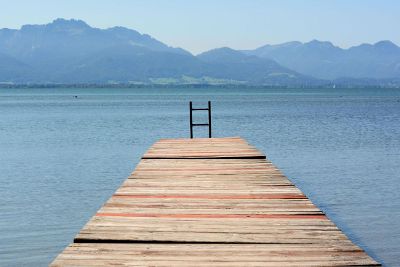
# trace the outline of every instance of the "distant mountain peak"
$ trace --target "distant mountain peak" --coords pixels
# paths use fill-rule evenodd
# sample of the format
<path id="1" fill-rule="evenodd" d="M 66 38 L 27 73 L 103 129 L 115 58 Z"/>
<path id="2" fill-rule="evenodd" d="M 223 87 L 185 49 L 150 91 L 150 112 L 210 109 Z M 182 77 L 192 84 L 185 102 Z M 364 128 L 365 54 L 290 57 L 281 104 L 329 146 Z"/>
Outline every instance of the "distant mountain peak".
<path id="1" fill-rule="evenodd" d="M 239 51 L 232 49 L 228 47 L 223 47 L 219 48 L 216 48 L 202 53 L 196 56 L 202 60 L 209 62 L 221 61 L 222 60 L 231 62 L 248 56 Z"/>
<path id="2" fill-rule="evenodd" d="M 67 27 L 77 27 L 86 28 L 90 28 L 90 27 L 87 23 L 82 20 L 76 19 L 70 19 L 58 18 L 54 20 L 52 20 L 54 21 L 46 25 L 47 26 Z"/>
<path id="3" fill-rule="evenodd" d="M 397 45 L 396 45 L 392 42 L 389 40 L 381 40 L 383 41 L 379 41 L 374 44 L 374 46 L 396 46 L 397 48 Z"/>
<path id="4" fill-rule="evenodd" d="M 400 49 L 400 47 L 395 44 L 392 42 L 388 40 L 382 40 L 384 41 L 380 41 L 374 44 L 373 46 L 380 49 L 391 50 L 395 50 Z"/>
<path id="5" fill-rule="evenodd" d="M 52 31 L 83 31 L 91 28 L 87 23 L 81 20 L 73 19 L 68 19 L 58 18 L 47 24 L 33 24 L 23 25 L 21 28 L 22 31 L 25 32 L 33 30 L 37 30 L 44 29 Z"/>
<path id="6" fill-rule="evenodd" d="M 275 44 L 273 45 L 267 44 L 263 46 L 259 47 L 254 50 L 244 50 L 243 52 L 246 54 L 251 55 L 255 55 L 263 57 L 264 54 L 267 54 L 274 50 L 277 50 L 291 48 L 295 48 L 300 46 L 304 44 L 298 41 L 289 41 L 291 42 L 287 42 L 279 44 Z M 260 52 L 260 54 L 257 53 Z"/>
<path id="7" fill-rule="evenodd" d="M 303 44 L 302 42 L 296 41 L 288 41 L 290 42 L 286 42 L 275 46 L 285 47 L 288 47 L 299 46 Z"/>
<path id="8" fill-rule="evenodd" d="M 309 42 L 305 43 L 304 44 L 304 45 L 313 47 L 317 47 L 332 48 L 336 48 L 336 46 L 334 46 L 331 42 L 327 41 L 322 41 L 314 39 Z"/>
<path id="9" fill-rule="evenodd" d="M 115 26 L 107 29 L 108 31 L 112 31 L 116 32 L 125 33 L 129 32 L 129 33 L 133 32 L 140 33 L 135 30 L 120 26 Z"/>
<path id="10" fill-rule="evenodd" d="M 242 53 L 238 51 L 228 47 L 221 47 L 219 48 L 215 48 L 208 51 L 202 53 L 197 56 L 212 55 L 218 54 L 221 55 L 243 55 Z"/>
<path id="11" fill-rule="evenodd" d="M 237 52 L 237 51 L 229 47 L 218 47 L 220 48 L 215 48 L 208 51 L 206 52 L 213 52 L 220 51 L 232 53 Z"/>

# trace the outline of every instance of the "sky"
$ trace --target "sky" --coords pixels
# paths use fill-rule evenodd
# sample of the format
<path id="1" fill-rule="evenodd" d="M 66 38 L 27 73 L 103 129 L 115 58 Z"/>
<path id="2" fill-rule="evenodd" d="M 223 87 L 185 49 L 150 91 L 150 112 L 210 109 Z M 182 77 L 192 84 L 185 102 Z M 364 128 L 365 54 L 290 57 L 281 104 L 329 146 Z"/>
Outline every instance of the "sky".
<path id="1" fill-rule="evenodd" d="M 266 44 L 276 44 L 294 40 L 305 42 L 315 39 L 332 42 L 336 45 L 345 48 L 363 43 L 374 43 L 381 40 L 390 40 L 399 45 L 400 41 L 400 0 L 394 0 L 111 0 L 0 0 L 0 28 L 12 28 L 17 29 L 26 24 L 46 24 L 57 18 L 73 18 L 83 20 L 93 27 L 102 28 L 117 26 L 123 26 L 148 34 L 170 46 L 181 47 L 195 54 L 211 49 L 226 46 L 236 49 L 253 49 Z"/>

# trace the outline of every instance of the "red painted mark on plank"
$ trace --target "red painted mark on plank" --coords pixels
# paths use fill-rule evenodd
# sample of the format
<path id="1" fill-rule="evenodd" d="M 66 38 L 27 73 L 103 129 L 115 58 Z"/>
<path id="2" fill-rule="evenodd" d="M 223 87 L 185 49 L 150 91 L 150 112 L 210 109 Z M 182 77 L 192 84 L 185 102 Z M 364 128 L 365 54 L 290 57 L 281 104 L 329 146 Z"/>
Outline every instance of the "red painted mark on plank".
<path id="1" fill-rule="evenodd" d="M 306 199 L 305 195 L 299 194 L 247 194 L 249 195 L 244 194 L 238 195 L 208 194 L 186 195 L 182 195 L 178 194 L 174 195 L 170 194 L 154 195 L 130 194 L 114 194 L 113 197 L 124 198 L 159 198 L 163 199 L 166 198 L 189 199 Z"/>
<path id="2" fill-rule="evenodd" d="M 145 217 L 168 218 L 247 218 L 270 219 L 315 219 L 326 220 L 327 218 L 324 214 L 316 215 L 307 215 L 301 214 L 303 215 L 285 214 L 166 214 L 144 213 L 97 213 L 96 216 L 105 217 Z"/>
<path id="3" fill-rule="evenodd" d="M 170 151 L 172 152 L 154 151 L 149 151 L 145 154 L 148 155 L 172 155 L 176 156 L 199 155 L 220 155 L 224 156 L 228 154 L 231 155 L 244 156 L 242 155 L 253 156 L 265 156 L 259 153 L 252 153 L 252 151 L 215 151 L 217 152 L 211 151 L 202 152 L 194 151 L 188 151 L 176 152 Z"/>
<path id="4" fill-rule="evenodd" d="M 154 172 L 154 171 L 158 172 L 173 171 L 175 172 L 180 171 L 180 172 L 193 171 L 233 171 L 237 170 L 242 171 L 262 171 L 279 170 L 276 168 L 232 168 L 221 166 L 223 167 L 215 168 L 165 168 L 152 168 L 140 167 L 136 168 L 136 171 L 150 171 Z"/>

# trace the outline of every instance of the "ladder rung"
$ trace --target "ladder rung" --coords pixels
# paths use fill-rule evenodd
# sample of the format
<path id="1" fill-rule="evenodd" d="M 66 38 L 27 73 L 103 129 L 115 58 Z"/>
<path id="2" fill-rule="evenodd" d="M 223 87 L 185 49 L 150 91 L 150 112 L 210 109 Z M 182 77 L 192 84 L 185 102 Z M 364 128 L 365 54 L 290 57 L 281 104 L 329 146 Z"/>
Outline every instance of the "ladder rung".
<path id="1" fill-rule="evenodd" d="M 209 126 L 209 124 L 192 124 L 192 126 Z"/>
<path id="2" fill-rule="evenodd" d="M 210 110 L 207 108 L 193 108 L 192 110 L 194 111 L 203 110 Z"/>

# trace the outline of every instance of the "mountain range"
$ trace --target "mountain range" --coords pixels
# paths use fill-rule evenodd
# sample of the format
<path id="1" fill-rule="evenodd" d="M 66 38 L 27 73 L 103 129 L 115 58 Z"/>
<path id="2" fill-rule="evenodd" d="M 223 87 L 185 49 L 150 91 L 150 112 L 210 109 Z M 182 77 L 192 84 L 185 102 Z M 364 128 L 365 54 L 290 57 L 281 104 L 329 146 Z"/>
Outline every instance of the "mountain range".
<path id="1" fill-rule="evenodd" d="M 183 49 L 171 47 L 147 35 L 122 27 L 103 29 L 94 28 L 80 20 L 57 19 L 50 23 L 43 25 L 25 25 L 18 29 L 0 29 L 0 83 L 17 84 L 65 84 L 88 83 L 175 84 L 224 84 L 290 86 L 328 85 L 338 83 L 351 83 L 363 85 L 400 84 L 400 47 L 389 41 L 383 41 L 373 44 L 364 44 L 345 49 L 335 46 L 331 43 L 314 40 L 306 43 L 292 42 L 276 45 L 266 45 L 253 50 L 235 50 L 227 47 L 214 49 L 195 56 Z"/>

